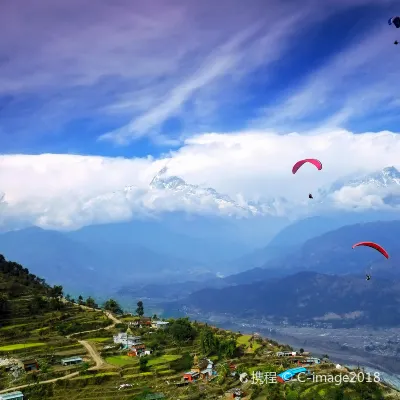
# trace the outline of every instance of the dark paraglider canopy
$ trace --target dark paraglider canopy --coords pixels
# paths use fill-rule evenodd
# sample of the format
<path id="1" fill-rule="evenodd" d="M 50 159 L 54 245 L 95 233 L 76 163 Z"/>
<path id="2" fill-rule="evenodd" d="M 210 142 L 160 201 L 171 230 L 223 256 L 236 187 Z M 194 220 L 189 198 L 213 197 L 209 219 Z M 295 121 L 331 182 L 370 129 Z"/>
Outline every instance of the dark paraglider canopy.
<path id="1" fill-rule="evenodd" d="M 309 199 L 313 199 L 313 197 L 311 193 L 309 195 Z"/>
<path id="2" fill-rule="evenodd" d="M 390 18 L 388 22 L 389 25 L 393 25 L 392 24 L 397 28 L 400 28 L 400 18 L 399 16 L 395 16 L 391 18 Z"/>
<path id="3" fill-rule="evenodd" d="M 399 42 L 397 40 L 393 43 L 396 45 L 398 45 Z"/>

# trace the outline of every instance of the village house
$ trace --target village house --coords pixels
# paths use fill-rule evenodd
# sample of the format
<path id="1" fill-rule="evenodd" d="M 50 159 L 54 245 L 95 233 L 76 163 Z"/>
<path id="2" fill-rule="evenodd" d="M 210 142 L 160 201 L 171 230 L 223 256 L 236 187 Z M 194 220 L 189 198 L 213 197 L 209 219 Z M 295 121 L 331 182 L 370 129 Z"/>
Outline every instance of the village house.
<path id="1" fill-rule="evenodd" d="M 23 367 L 26 372 L 39 370 L 39 365 L 36 359 L 28 359 L 30 360 L 23 361 Z"/>
<path id="2" fill-rule="evenodd" d="M 129 326 L 142 328 L 147 326 L 151 328 L 152 324 L 151 318 L 147 317 L 141 317 L 140 319 L 133 321 L 129 322 Z"/>
<path id="3" fill-rule="evenodd" d="M 139 344 L 131 346 L 127 354 L 128 356 L 133 357 L 139 356 L 139 355 L 145 351 L 145 348 L 146 350 L 145 344 Z"/>
<path id="4" fill-rule="evenodd" d="M 0 394 L 0 400 L 23 400 L 24 398 L 23 393 L 19 391 L 14 391 L 16 392 L 13 392 L 5 394 Z"/>
<path id="5" fill-rule="evenodd" d="M 140 336 L 132 336 L 127 333 L 121 332 L 116 335 L 113 336 L 114 343 L 123 345 L 125 348 L 133 346 L 142 344 Z"/>
<path id="6" fill-rule="evenodd" d="M 198 379 L 199 379 L 200 375 L 198 372 L 193 371 L 189 371 L 184 373 L 183 378 L 185 381 L 192 382 Z"/>
<path id="7" fill-rule="evenodd" d="M 169 322 L 165 321 L 152 321 L 151 326 L 152 324 L 152 328 L 157 329 L 164 329 L 168 326 Z"/>
<path id="8" fill-rule="evenodd" d="M 298 365 L 305 366 L 309 366 L 322 363 L 320 362 L 322 361 L 318 358 L 312 357 L 311 358 L 299 360 L 298 363 Z"/>
<path id="9" fill-rule="evenodd" d="M 193 365 L 191 371 L 184 373 L 183 379 L 191 382 L 192 381 L 198 379 L 210 380 L 217 373 L 214 369 L 214 363 L 210 360 L 206 358 L 200 360 L 195 355 Z"/>
<path id="10" fill-rule="evenodd" d="M 225 394 L 227 398 L 239 400 L 241 399 L 243 395 L 243 391 L 239 388 L 231 388 L 233 389 L 229 389 Z"/>
<path id="11" fill-rule="evenodd" d="M 82 363 L 83 361 L 84 360 L 80 357 L 69 357 L 71 358 L 62 359 L 61 362 L 62 365 L 65 366 L 73 365 Z"/>
<path id="12" fill-rule="evenodd" d="M 275 354 L 279 357 L 289 357 L 296 356 L 297 353 L 295 352 L 278 352 Z"/>
<path id="13" fill-rule="evenodd" d="M 23 368 L 23 363 L 17 359 L 13 358 L 3 358 L 5 359 L 0 358 L 0 368 L 4 368 L 6 372 L 7 372 L 17 367 Z"/>

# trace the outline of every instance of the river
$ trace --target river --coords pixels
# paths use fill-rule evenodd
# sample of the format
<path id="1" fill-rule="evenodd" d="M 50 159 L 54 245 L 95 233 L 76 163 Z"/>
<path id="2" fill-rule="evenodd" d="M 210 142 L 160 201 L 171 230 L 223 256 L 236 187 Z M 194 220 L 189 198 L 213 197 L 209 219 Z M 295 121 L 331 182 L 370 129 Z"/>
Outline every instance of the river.
<path id="1" fill-rule="evenodd" d="M 396 389 L 400 390 L 400 360 L 395 357 L 391 357 L 372 354 L 354 348 L 342 350 L 334 345 L 324 338 L 323 334 L 319 334 L 315 331 L 315 335 L 311 335 L 309 331 L 306 338 L 300 336 L 302 334 L 297 335 L 284 333 L 285 330 L 278 326 L 271 328 L 263 329 L 262 327 L 246 326 L 248 324 L 241 324 L 228 322 L 216 323 L 212 324 L 228 330 L 237 331 L 250 334 L 256 331 L 264 337 L 270 338 L 280 343 L 289 345 L 295 349 L 303 348 L 308 351 L 320 356 L 324 354 L 328 354 L 331 361 L 351 368 L 359 367 L 364 367 L 365 371 L 370 373 L 379 372 L 381 379 Z M 297 327 L 296 331 L 301 332 Z"/>

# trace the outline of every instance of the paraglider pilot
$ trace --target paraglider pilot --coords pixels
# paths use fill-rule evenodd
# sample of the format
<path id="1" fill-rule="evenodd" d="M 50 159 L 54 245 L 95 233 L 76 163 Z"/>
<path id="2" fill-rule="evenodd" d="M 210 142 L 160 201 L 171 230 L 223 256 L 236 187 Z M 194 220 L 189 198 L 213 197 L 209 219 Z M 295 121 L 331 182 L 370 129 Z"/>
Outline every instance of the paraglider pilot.
<path id="1" fill-rule="evenodd" d="M 366 275 L 366 279 L 367 281 L 371 279 L 371 276 L 367 274 Z"/>
<path id="2" fill-rule="evenodd" d="M 311 193 L 309 195 L 309 199 L 313 199 L 313 197 Z"/>

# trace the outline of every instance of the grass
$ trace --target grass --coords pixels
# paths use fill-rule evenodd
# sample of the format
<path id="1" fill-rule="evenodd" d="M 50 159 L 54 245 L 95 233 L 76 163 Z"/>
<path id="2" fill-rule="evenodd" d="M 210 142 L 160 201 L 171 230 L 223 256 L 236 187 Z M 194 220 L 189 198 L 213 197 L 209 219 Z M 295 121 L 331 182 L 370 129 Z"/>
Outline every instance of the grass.
<path id="1" fill-rule="evenodd" d="M 122 366 L 127 365 L 137 364 L 138 362 L 136 357 L 132 357 L 123 355 L 118 355 L 120 356 L 114 356 L 108 357 L 104 360 L 108 363 L 112 365 L 118 366 Z"/>
<path id="2" fill-rule="evenodd" d="M 71 379 L 74 380 L 78 380 L 91 378 L 95 377 L 110 376 L 115 376 L 120 374 L 117 372 L 102 372 L 104 373 L 100 373 L 91 375 L 82 375 L 78 377 Z"/>
<path id="3" fill-rule="evenodd" d="M 250 340 L 252 336 L 250 335 L 241 335 L 237 340 L 238 345 L 245 345 L 247 349 L 248 352 L 252 353 L 260 347 L 260 344 L 255 341 L 253 341 L 252 348 L 250 346 Z"/>
<path id="4" fill-rule="evenodd" d="M 18 344 L 8 345 L 0 347 L 0 351 L 11 351 L 34 347 L 45 346 L 45 343 L 27 343 L 25 344 Z"/>
<path id="5" fill-rule="evenodd" d="M 105 337 L 107 338 L 101 337 L 96 337 L 98 338 L 94 337 L 96 338 L 91 338 L 87 339 L 87 340 L 100 343 L 108 341 L 112 340 L 111 339 L 111 337 Z"/>
<path id="6" fill-rule="evenodd" d="M 165 355 L 152 359 L 150 359 L 147 365 L 150 366 L 161 364 L 163 364 L 174 361 L 182 357 L 180 356 L 182 355 Z"/>
<path id="7" fill-rule="evenodd" d="M 4 331 L 11 330 L 15 328 L 17 328 L 28 325 L 27 323 L 25 323 L 21 324 L 11 325 L 0 328 L 0 330 Z"/>

